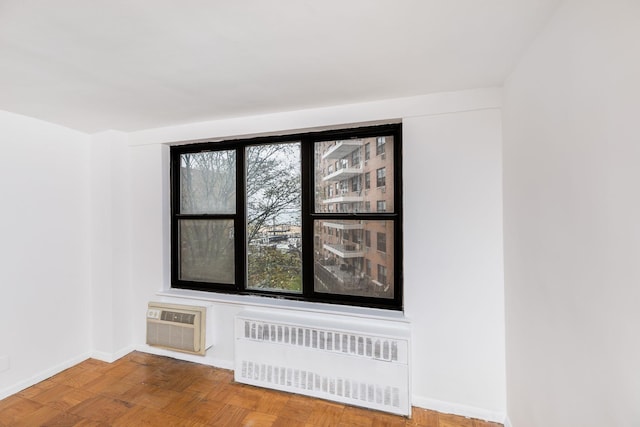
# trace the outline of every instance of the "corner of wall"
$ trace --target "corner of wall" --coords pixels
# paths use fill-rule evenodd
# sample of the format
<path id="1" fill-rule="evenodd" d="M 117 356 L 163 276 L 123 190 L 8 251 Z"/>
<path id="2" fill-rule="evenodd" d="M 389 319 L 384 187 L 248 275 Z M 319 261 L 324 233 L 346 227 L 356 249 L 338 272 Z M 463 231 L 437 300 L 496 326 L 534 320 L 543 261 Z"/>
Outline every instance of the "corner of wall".
<path id="1" fill-rule="evenodd" d="M 414 395 L 412 398 L 412 405 L 418 407 L 429 410 L 436 411 L 441 413 L 450 414 L 492 422 L 496 422 L 501 423 L 508 418 L 504 412 L 494 411 L 453 402 L 447 402 Z"/>

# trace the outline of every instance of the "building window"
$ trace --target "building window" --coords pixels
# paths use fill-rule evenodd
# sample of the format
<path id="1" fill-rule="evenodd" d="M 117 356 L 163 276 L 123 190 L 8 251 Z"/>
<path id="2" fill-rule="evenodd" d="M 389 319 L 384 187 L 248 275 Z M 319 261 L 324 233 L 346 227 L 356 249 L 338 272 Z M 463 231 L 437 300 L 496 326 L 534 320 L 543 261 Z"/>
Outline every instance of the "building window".
<path id="1" fill-rule="evenodd" d="M 386 138 L 384 137 L 378 137 L 376 141 L 376 155 L 380 155 L 385 153 Z"/>
<path id="2" fill-rule="evenodd" d="M 377 169 L 376 172 L 377 184 L 376 182 L 377 187 L 382 187 L 386 185 L 386 169 L 387 168 L 384 167 Z"/>
<path id="3" fill-rule="evenodd" d="M 401 226 L 400 125 L 385 125 L 374 127 L 219 142 L 178 145 L 171 148 L 171 265 L 172 287 L 205 291 L 273 296 L 309 301 L 357 305 L 394 309 L 402 309 L 402 287 L 400 270 L 402 245 Z M 371 202 L 361 194 L 362 181 L 370 189 L 372 171 L 376 172 L 377 186 L 385 186 L 387 171 L 394 184 L 385 190 L 376 212 L 371 212 Z M 378 145 L 381 137 L 384 141 L 385 157 L 372 168 L 360 163 L 361 150 L 369 159 L 371 143 Z M 376 286 L 371 277 L 372 262 L 384 268 L 385 286 Z M 369 255 L 372 233 L 376 233 L 378 251 L 386 253 L 382 257 L 374 252 Z"/>
<path id="4" fill-rule="evenodd" d="M 377 250 L 381 252 L 386 252 L 386 233 L 378 232 L 377 235 Z"/>
<path id="5" fill-rule="evenodd" d="M 352 179 L 352 191 L 355 192 L 359 192 L 360 190 L 361 176 L 357 176 L 353 178 Z"/>
<path id="6" fill-rule="evenodd" d="M 360 163 L 360 150 L 358 149 L 354 151 L 353 152 L 351 158 L 351 166 L 354 167 L 358 167 Z"/>
<path id="7" fill-rule="evenodd" d="M 370 143 L 366 143 L 365 146 L 365 160 L 369 160 L 371 155 Z"/>
<path id="8" fill-rule="evenodd" d="M 377 272 L 377 278 L 379 283 L 383 285 L 387 285 L 387 269 L 384 265 L 378 264 L 377 267 L 378 271 Z"/>

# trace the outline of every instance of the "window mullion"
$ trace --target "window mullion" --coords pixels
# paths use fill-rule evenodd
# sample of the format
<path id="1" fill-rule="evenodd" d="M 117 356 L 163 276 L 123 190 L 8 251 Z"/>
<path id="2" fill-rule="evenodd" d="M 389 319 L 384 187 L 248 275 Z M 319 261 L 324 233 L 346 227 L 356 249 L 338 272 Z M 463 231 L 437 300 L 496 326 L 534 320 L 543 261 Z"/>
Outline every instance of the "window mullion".
<path id="1" fill-rule="evenodd" d="M 246 204 L 246 163 L 245 148 L 243 144 L 236 147 L 237 168 L 236 173 L 236 200 L 235 231 L 236 265 L 236 289 L 241 292 L 246 289 L 247 275 L 247 260 L 246 223 L 247 219 Z"/>
<path id="2" fill-rule="evenodd" d="M 303 296 L 308 299 L 312 297 L 314 279 L 313 275 L 314 259 L 313 254 L 314 236 L 312 212 L 314 200 L 314 179 L 313 175 L 314 171 L 313 164 L 313 140 L 310 138 L 302 138 L 301 143 L 301 181 L 302 189 L 302 241 L 303 275 Z"/>

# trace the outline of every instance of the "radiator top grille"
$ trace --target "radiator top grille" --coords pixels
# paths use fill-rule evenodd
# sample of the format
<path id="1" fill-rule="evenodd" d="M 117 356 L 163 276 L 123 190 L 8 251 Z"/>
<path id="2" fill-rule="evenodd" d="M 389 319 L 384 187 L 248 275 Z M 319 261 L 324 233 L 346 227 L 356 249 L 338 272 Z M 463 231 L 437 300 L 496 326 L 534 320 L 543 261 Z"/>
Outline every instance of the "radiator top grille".
<path id="1" fill-rule="evenodd" d="M 254 340 L 271 342 L 333 352 L 338 352 L 385 361 L 398 361 L 398 344 L 396 340 L 377 337 L 373 337 L 355 333 L 332 331 L 314 328 L 248 320 L 244 320 L 244 338 Z"/>
<path id="2" fill-rule="evenodd" d="M 161 313 L 161 320 L 166 321 L 177 323 L 190 324 L 194 324 L 195 318 L 195 314 L 190 314 L 163 310 Z"/>

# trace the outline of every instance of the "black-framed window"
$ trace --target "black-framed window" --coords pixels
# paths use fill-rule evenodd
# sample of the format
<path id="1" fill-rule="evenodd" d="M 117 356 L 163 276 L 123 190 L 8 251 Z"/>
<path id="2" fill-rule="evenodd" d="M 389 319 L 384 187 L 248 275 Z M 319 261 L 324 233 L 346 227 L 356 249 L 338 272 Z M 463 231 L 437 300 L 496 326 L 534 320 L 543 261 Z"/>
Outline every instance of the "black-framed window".
<path id="1" fill-rule="evenodd" d="M 173 146 L 171 150 L 172 208 L 171 235 L 172 287 L 217 292 L 261 295 L 312 301 L 398 309 L 402 308 L 401 135 L 400 124 L 344 130 Z M 393 184 L 382 193 L 366 194 L 360 191 L 362 180 L 366 185 L 375 170 L 378 187 L 386 184 L 386 174 L 392 177 Z M 384 142 L 386 157 L 369 165 L 358 160 L 368 157 L 368 147 L 379 142 L 381 137 Z M 370 277 L 372 263 L 384 267 L 386 280 L 383 288 Z M 364 248 L 371 245 L 371 233 L 377 233 L 377 249 L 385 253 L 384 258 Z M 377 212 L 369 211 L 372 199 L 379 206 L 382 197 L 386 210 Z"/>

